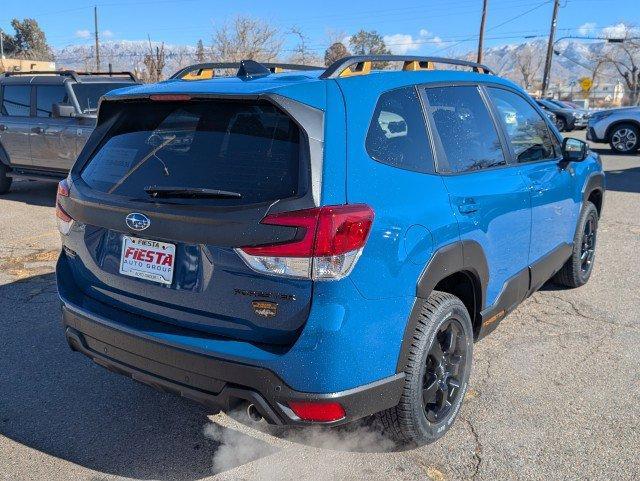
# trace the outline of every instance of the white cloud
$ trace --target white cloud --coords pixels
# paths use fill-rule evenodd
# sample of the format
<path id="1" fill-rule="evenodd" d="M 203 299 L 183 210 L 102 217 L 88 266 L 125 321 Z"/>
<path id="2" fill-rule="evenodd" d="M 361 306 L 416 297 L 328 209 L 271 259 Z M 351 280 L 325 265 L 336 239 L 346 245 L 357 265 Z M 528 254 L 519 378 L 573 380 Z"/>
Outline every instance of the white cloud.
<path id="1" fill-rule="evenodd" d="M 583 36 L 587 36 L 592 34 L 595 30 L 597 25 L 595 22 L 589 22 L 582 24 L 578 29 L 579 34 Z"/>
<path id="2" fill-rule="evenodd" d="M 606 27 L 602 29 L 602 36 L 609 38 L 624 38 L 632 29 L 626 24 L 621 22 L 617 24 Z"/>
<path id="3" fill-rule="evenodd" d="M 108 38 L 112 38 L 114 35 L 112 31 L 108 30 L 104 30 L 101 34 L 103 37 Z"/>
<path id="4" fill-rule="evenodd" d="M 594 22 L 587 22 L 585 23 L 584 23 L 578 27 L 578 33 L 581 35 L 590 35 L 596 31 L 596 23 Z"/>
<path id="5" fill-rule="evenodd" d="M 419 34 L 422 37 L 428 37 L 432 35 L 431 32 L 426 29 L 420 29 Z"/>
<path id="6" fill-rule="evenodd" d="M 395 54 L 405 54 L 411 51 L 415 51 L 419 49 L 421 43 L 418 39 L 414 39 L 412 35 L 406 34 L 394 34 L 392 35 L 385 35 L 383 39 L 385 43 L 391 52 Z"/>
<path id="7" fill-rule="evenodd" d="M 91 33 L 89 30 L 86 30 L 82 29 L 84 30 L 78 30 L 74 33 L 76 37 L 86 39 L 90 37 Z"/>

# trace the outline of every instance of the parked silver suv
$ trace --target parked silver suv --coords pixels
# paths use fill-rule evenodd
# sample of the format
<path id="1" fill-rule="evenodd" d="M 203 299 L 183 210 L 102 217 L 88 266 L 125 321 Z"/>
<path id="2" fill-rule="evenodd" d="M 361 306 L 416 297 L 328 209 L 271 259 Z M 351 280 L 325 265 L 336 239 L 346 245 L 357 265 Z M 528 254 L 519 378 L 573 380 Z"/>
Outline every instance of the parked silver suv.
<path id="1" fill-rule="evenodd" d="M 0 194 L 9 191 L 13 178 L 59 181 L 66 176 L 95 125 L 98 104 L 100 97 L 111 90 L 139 83 L 134 75 L 128 72 L 94 73 L 83 73 L 71 71 L 51 72 L 8 72 L 0 77 Z"/>
<path id="2" fill-rule="evenodd" d="M 612 149 L 616 152 L 625 154 L 637 151 L 640 147 L 640 107 L 629 107 L 616 109 L 597 111 L 591 114 L 588 121 L 587 140 L 598 143 L 609 143 Z"/>

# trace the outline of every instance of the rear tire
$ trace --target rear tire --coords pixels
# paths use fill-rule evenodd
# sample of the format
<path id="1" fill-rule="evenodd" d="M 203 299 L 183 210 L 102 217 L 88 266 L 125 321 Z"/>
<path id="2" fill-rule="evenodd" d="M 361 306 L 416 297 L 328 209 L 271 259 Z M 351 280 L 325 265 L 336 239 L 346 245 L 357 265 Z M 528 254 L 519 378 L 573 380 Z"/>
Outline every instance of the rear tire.
<path id="1" fill-rule="evenodd" d="M 0 163 L 0 194 L 3 194 L 9 192 L 12 182 L 12 178 L 7 176 L 7 168 L 5 164 Z"/>
<path id="2" fill-rule="evenodd" d="M 587 201 L 582 210 L 574 238 L 572 255 L 553 279 L 557 283 L 572 288 L 580 287 L 588 282 L 593 269 L 597 236 L 598 218 L 598 213 L 594 204 Z"/>
<path id="3" fill-rule="evenodd" d="M 610 135 L 610 146 L 616 153 L 625 154 L 632 154 L 640 148 L 640 129 L 632 124 L 625 123 L 615 126 Z"/>
<path id="4" fill-rule="evenodd" d="M 435 291 L 423 303 L 419 319 L 413 335 L 405 373 L 405 383 L 399 405 L 377 414 L 386 432 L 397 441 L 404 444 L 421 445 L 433 442 L 445 434 L 452 425 L 458 413 L 467 389 L 471 367 L 473 344 L 473 332 L 471 319 L 462 301 L 452 294 Z"/>

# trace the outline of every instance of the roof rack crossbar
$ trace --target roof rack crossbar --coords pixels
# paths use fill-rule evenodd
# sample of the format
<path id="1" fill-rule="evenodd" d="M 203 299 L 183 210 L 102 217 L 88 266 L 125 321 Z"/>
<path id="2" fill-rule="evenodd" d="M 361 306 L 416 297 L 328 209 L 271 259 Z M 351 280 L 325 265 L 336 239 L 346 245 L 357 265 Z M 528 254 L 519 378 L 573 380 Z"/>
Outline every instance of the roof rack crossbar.
<path id="1" fill-rule="evenodd" d="M 60 70 L 58 71 L 8 71 L 3 73 L 5 77 L 24 75 L 52 75 L 67 76 L 72 78 L 76 81 L 79 81 L 79 76 L 103 76 L 107 77 L 120 76 L 128 76 L 132 81 L 138 82 L 137 78 L 133 73 L 128 71 L 98 72 L 80 72 L 72 70 Z"/>
<path id="2" fill-rule="evenodd" d="M 247 60 L 242 62 L 213 62 L 201 63 L 188 66 L 181 69 L 172 75 L 169 79 L 181 79 L 193 72 L 199 71 L 221 69 L 236 69 L 240 71 L 243 62 L 248 62 Z M 272 62 L 254 62 L 267 69 L 272 73 L 276 73 L 282 70 L 293 70 L 302 71 L 321 70 L 325 67 L 295 64 Z"/>
<path id="3" fill-rule="evenodd" d="M 470 68 L 475 71 L 490 74 L 495 74 L 488 66 L 479 63 L 463 60 L 440 57 L 408 56 L 402 55 L 363 55 L 361 56 L 349 56 L 338 60 L 329 66 L 320 76 L 321 79 L 331 79 L 340 77 L 350 67 L 368 62 L 405 62 L 418 62 L 424 65 L 435 64 L 441 64 L 461 66 Z"/>

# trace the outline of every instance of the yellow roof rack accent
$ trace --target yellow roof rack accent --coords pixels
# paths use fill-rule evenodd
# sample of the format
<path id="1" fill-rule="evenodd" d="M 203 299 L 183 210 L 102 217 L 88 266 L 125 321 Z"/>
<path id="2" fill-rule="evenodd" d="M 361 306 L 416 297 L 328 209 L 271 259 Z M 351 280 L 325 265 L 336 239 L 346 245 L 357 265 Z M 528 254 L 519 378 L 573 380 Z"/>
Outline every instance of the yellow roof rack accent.
<path id="1" fill-rule="evenodd" d="M 372 62 L 368 61 L 365 61 L 354 64 L 351 68 L 346 68 L 340 73 L 339 77 L 348 77 L 362 75 L 366 75 L 370 73 L 372 65 Z"/>
<path id="2" fill-rule="evenodd" d="M 215 73 L 213 69 L 202 68 L 202 69 L 193 70 L 188 72 L 182 76 L 182 80 L 188 80 L 190 81 L 195 80 L 199 80 L 210 79 L 214 77 Z"/>
<path id="3" fill-rule="evenodd" d="M 433 70 L 435 70 L 435 66 L 433 62 L 425 61 L 418 61 L 415 60 L 411 61 L 405 61 L 402 70 L 407 71 Z"/>

